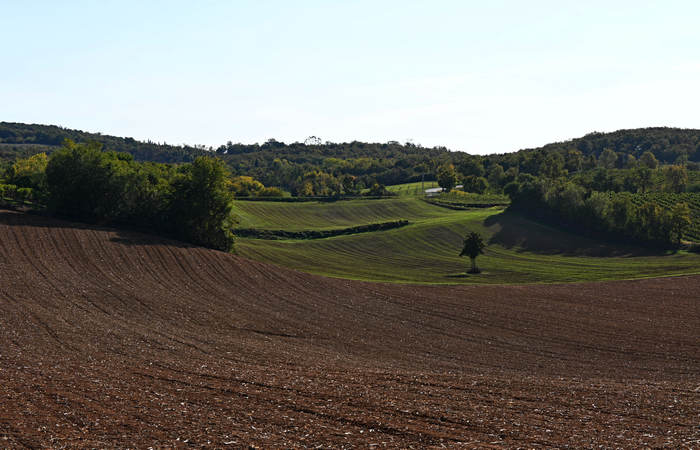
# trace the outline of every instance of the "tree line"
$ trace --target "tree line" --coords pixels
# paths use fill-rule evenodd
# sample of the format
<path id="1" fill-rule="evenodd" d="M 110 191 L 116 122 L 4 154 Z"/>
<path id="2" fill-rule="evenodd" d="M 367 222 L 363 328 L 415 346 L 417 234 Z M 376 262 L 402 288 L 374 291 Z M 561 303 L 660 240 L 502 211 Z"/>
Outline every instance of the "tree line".
<path id="1" fill-rule="evenodd" d="M 261 144 L 226 143 L 216 148 L 200 146 L 159 144 L 52 126 L 0 122 L 0 158 L 24 157 L 43 151 L 50 153 L 66 138 L 79 142 L 98 141 L 111 150 L 130 153 L 138 161 L 181 163 L 191 162 L 199 156 L 214 155 L 223 160 L 233 175 L 250 177 L 266 186 L 281 188 L 295 196 L 327 196 L 354 195 L 377 186 L 436 180 L 442 167 L 452 165 L 456 175 L 455 184 L 464 184 L 470 192 L 488 191 L 499 192 L 520 173 L 551 178 L 559 176 L 579 177 L 598 190 L 631 190 L 630 183 L 638 181 L 627 175 L 630 170 L 643 167 L 673 165 L 696 171 L 700 168 L 700 131 L 671 128 L 649 128 L 617 131 L 612 133 L 591 133 L 580 138 L 505 154 L 483 156 L 449 151 L 443 147 L 428 148 L 408 142 L 367 143 L 355 141 L 342 143 L 324 142 L 317 138 L 310 138 L 303 142 L 285 143 L 271 138 Z M 660 181 L 655 178 L 644 180 L 644 170 L 640 168 L 641 184 L 652 187 Z"/>
<path id="2" fill-rule="evenodd" d="M 49 156 L 43 153 L 15 161 L 6 171 L 1 197 L 24 201 L 32 201 L 44 206 L 51 214 L 97 224 L 126 224 L 146 231 L 162 233 L 192 243 L 226 251 L 233 250 L 232 219 L 232 196 L 228 170 L 223 162 L 217 158 L 202 156 L 190 163 L 175 165 L 135 161 L 132 154 L 103 150 L 100 143 L 77 143 L 67 141 Z"/>
<path id="3" fill-rule="evenodd" d="M 529 216 L 533 216 L 577 231 L 584 234 L 602 234 L 620 240 L 640 242 L 661 247 L 679 247 L 685 233 L 692 224 L 690 206 L 685 202 L 677 202 L 670 208 L 665 208 L 657 201 L 649 200 L 637 205 L 629 195 L 615 195 L 610 192 L 592 191 L 562 178 L 556 179 L 537 178 L 526 174 L 506 186 L 505 190 L 511 199 L 511 208 Z"/>

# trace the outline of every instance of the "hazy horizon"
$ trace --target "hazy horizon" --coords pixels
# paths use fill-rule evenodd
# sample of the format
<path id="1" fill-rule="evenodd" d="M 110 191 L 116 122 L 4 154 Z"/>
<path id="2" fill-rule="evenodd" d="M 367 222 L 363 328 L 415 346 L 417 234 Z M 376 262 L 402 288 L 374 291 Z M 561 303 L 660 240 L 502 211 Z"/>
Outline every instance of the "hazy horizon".
<path id="1" fill-rule="evenodd" d="M 227 142 L 261 143 L 271 138 L 290 143 L 315 135 L 325 141 L 407 142 L 476 154 L 504 153 L 580 137 L 591 132 L 656 126 L 698 128 L 700 37 L 694 24 L 700 5 L 692 2 L 593 2 L 571 5 L 546 0 L 525 5 L 518 2 L 329 2 L 211 2 L 195 7 L 185 2 L 66 2 L 60 5 L 42 0 L 31 4 L 6 3 L 0 21 L 0 37 L 6 44 L 0 81 L 0 121 L 36 123 L 151 141 L 216 147 Z"/>

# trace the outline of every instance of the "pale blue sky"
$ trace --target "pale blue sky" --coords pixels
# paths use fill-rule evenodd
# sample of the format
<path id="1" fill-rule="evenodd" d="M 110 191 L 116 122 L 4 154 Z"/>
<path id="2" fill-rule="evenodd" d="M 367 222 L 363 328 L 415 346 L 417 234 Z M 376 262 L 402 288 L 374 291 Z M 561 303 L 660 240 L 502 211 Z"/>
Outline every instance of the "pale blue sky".
<path id="1" fill-rule="evenodd" d="M 589 132 L 648 126 L 700 127 L 700 2 L 684 1 L 353 1 L 41 1 L 0 0 L 0 120 L 49 124 L 161 142 L 218 145 L 227 142 L 262 142 L 269 138 L 292 142 L 314 135 L 330 141 L 406 141 L 477 153 L 506 152 L 579 136 Z"/>

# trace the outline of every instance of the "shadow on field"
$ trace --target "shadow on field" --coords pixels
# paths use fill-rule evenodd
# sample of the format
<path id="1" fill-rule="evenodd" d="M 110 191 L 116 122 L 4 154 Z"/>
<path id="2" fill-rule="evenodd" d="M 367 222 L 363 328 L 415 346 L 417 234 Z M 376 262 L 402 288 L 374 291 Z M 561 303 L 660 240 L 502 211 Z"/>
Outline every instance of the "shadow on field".
<path id="1" fill-rule="evenodd" d="M 183 248 L 191 248 L 196 246 L 157 235 L 149 234 L 149 230 L 131 228 L 125 225 L 121 228 L 117 228 L 98 224 L 91 224 L 55 218 L 46 214 L 34 212 L 23 212 L 7 209 L 0 209 L 0 225 L 17 226 L 23 226 L 79 229 L 86 230 L 107 231 L 115 234 L 109 241 L 124 245 L 134 246 L 155 245 L 161 245 L 165 244 L 176 247 Z"/>
<path id="2" fill-rule="evenodd" d="M 638 256 L 661 256 L 669 253 L 667 251 L 651 248 L 646 248 L 629 244 L 600 240 L 579 235 L 564 228 L 559 228 L 538 222 L 513 212 L 507 211 L 488 217 L 483 224 L 495 231 L 487 244 L 496 244 L 508 249 L 513 249 L 520 252 L 525 251 L 539 254 L 554 255 L 607 257 Z"/>

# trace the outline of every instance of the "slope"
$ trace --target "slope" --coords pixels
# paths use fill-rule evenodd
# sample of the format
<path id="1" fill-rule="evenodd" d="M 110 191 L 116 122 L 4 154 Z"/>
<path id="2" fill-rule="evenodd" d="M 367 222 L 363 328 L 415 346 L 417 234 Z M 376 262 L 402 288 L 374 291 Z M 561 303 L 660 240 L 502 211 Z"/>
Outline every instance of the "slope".
<path id="1" fill-rule="evenodd" d="M 364 283 L 324 278 L 150 236 L 92 227 L 13 212 L 0 211 L 0 442 L 3 447 L 40 447 L 254 446 L 343 446 L 372 444 L 397 447 L 441 445 L 498 446 L 679 446 L 697 439 L 699 340 L 700 308 L 696 297 L 700 276 L 580 285 L 440 287 Z"/>
<path id="2" fill-rule="evenodd" d="M 371 281 L 414 282 L 437 284 L 474 283 L 540 283 L 609 280 L 696 273 L 700 271 L 700 256 L 683 252 L 672 254 L 590 239 L 536 222 L 498 208 L 456 211 L 429 204 L 419 199 L 402 198 L 377 201 L 345 201 L 328 204 L 255 202 L 238 202 L 237 211 L 248 226 L 276 229 L 321 229 L 401 219 L 409 220 L 412 224 L 398 229 L 315 240 L 267 240 L 240 238 L 237 244 L 239 255 L 322 275 Z M 464 235 L 469 229 L 482 233 L 489 245 L 479 262 L 485 272 L 477 276 L 464 275 L 469 261 L 458 257 Z"/>

